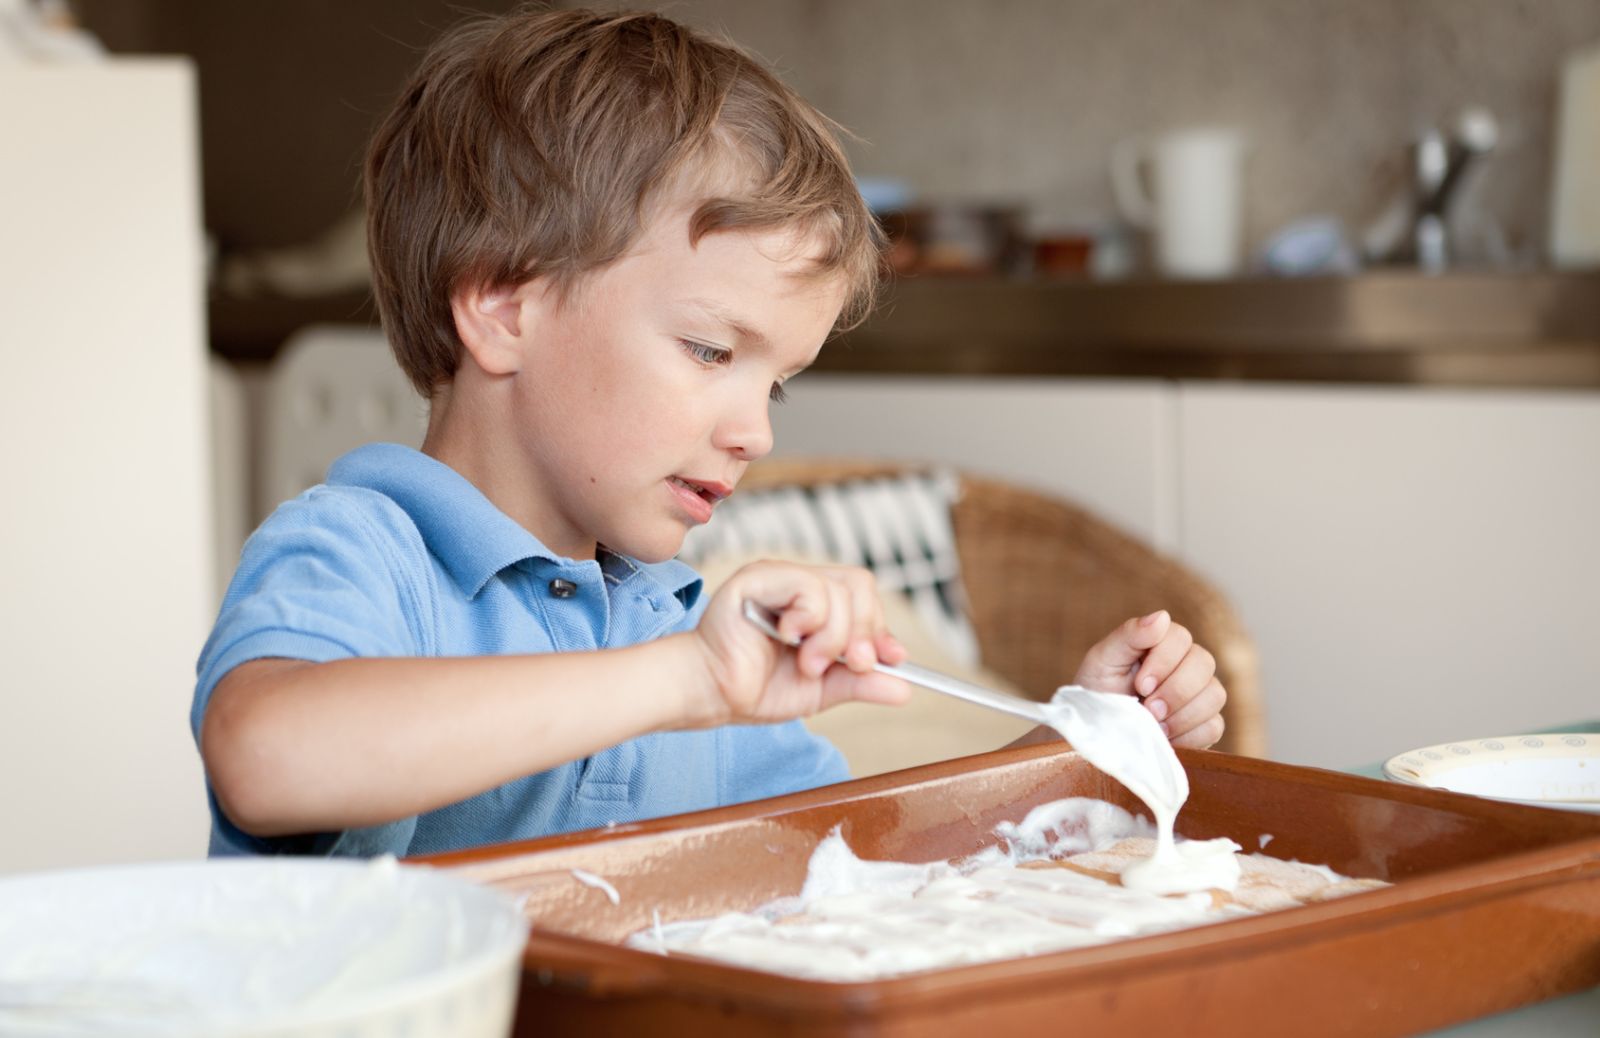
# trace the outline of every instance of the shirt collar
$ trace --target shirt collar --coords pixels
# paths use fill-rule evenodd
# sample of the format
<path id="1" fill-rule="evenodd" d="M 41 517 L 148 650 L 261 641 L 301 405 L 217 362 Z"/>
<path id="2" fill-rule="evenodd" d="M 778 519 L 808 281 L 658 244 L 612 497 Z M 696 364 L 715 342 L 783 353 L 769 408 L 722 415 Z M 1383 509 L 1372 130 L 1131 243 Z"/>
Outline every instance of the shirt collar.
<path id="1" fill-rule="evenodd" d="M 507 567 L 527 559 L 544 559 L 562 566 L 578 563 L 552 552 L 539 539 L 495 506 L 478 488 L 450 466 L 411 448 L 389 442 L 362 446 L 336 460 L 328 472 L 327 483 L 367 488 L 390 498 L 413 520 L 429 550 L 438 558 L 453 580 L 470 596 L 476 596 L 492 577 Z M 699 598 L 701 579 L 692 568 L 676 559 L 653 564 L 626 560 L 637 572 L 646 575 L 690 607 Z"/>

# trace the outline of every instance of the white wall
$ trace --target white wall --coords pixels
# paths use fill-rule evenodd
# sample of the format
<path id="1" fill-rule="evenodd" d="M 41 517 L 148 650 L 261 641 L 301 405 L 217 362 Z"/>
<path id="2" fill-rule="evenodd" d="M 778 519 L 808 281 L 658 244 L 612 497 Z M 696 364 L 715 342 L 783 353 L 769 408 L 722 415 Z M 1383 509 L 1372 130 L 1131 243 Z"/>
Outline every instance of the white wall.
<path id="1" fill-rule="evenodd" d="M 775 455 L 855 456 L 945 463 L 1045 490 L 1071 491 L 1086 505 L 1166 550 L 1176 547 L 1175 450 L 1171 385 L 1154 381 L 1087 381 L 994 378 L 978 379 L 807 375 L 793 384 L 790 403 L 774 408 Z"/>
<path id="2" fill-rule="evenodd" d="M 185 723 L 196 654 L 209 625 L 212 596 L 212 542 L 194 74 L 184 62 L 147 60 L 93 66 L 0 68 L 0 325 L 8 397 L 0 413 L 0 481 L 8 496 L 0 520 L 0 657 L 0 871 L 204 854 L 206 821 L 201 772 Z"/>
<path id="3" fill-rule="evenodd" d="M 1189 563 L 1227 592 L 1260 647 L 1272 758 L 1316 766 L 1345 767 L 1374 762 L 1415 745 L 1512 732 L 1600 717 L 1600 662 L 1588 647 L 1600 619 L 1594 596 L 1600 573 L 1600 392 L 1447 391 L 1381 387 L 1321 388 L 1266 384 L 872 378 L 806 375 L 775 418 L 779 454 L 827 453 L 942 461 L 1071 496 Z"/>

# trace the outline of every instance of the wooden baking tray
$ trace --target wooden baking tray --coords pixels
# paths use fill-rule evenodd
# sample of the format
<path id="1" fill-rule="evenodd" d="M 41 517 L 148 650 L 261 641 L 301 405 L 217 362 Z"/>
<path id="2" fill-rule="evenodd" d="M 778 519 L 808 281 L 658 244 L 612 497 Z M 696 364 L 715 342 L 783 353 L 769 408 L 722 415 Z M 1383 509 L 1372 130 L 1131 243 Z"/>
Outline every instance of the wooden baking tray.
<path id="1" fill-rule="evenodd" d="M 1513 805 L 1318 770 L 1200 751 L 1180 751 L 1193 790 L 1177 829 L 1188 838 L 1232 837 L 1251 853 L 1270 835 L 1266 853 L 1394 882 L 1393 887 L 1319 904 L 1094 947 L 866 982 L 840 983 L 794 979 L 691 958 L 659 956 L 617 944 L 659 914 L 664 922 L 748 908 L 800 890 L 811 850 L 835 825 L 862 858 L 924 861 L 965 855 L 991 843 L 997 822 L 1020 819 L 1034 805 L 1069 796 L 1097 796 L 1144 814 L 1127 792 L 1068 750 L 1038 746 L 971 757 L 746 805 L 422 859 L 524 896 L 532 923 L 518 1013 L 518 1035 L 951 1035 L 1006 1032 L 1228 1035 L 1408 1035 L 1600 984 L 1600 816 Z M 621 904 L 571 875 L 576 867 L 614 884 Z"/>

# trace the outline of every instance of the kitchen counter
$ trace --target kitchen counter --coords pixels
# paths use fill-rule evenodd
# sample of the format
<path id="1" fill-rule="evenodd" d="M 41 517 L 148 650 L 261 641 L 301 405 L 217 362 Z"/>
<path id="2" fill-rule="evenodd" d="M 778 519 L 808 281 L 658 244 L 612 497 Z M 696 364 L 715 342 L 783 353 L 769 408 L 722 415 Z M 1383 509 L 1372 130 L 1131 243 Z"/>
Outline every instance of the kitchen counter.
<path id="1" fill-rule="evenodd" d="M 1461 272 L 1430 276 L 1410 271 L 1379 271 L 1348 277 L 1180 282 L 1156 280 L 1106 282 L 942 276 L 902 277 L 888 288 L 883 304 L 869 321 L 822 352 L 816 367 L 820 371 L 947 376 L 1042 375 L 1504 386 L 1600 387 L 1600 272 L 1509 274 Z M 287 337 L 308 323 L 373 323 L 371 299 L 359 293 L 308 300 L 210 300 L 211 340 L 215 351 L 234 360 L 268 360 Z"/>
<path id="2" fill-rule="evenodd" d="M 1437 276 L 1395 270 L 1344 278 L 1248 279 L 1208 282 L 1136 281 L 1101 283 L 905 277 L 892 286 L 874 317 L 820 356 L 816 369 L 838 372 L 957 375 L 1034 375 L 1253 379 L 1512 386 L 1600 386 L 1600 272 L 1523 274 L 1455 273 Z"/>

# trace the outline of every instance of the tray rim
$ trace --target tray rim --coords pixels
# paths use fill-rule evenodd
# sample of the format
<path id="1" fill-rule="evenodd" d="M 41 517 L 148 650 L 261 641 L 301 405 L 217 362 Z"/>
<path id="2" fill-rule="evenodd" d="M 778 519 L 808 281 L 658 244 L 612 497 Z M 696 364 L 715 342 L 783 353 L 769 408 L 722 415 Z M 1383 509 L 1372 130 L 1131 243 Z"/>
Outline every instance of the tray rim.
<path id="1" fill-rule="evenodd" d="M 1209 958 L 1239 959 L 1269 953 L 1274 946 L 1301 942 L 1306 929 L 1316 928 L 1319 939 L 1350 935 L 1535 890 L 1600 879 L 1600 817 L 1483 798 L 1334 771 L 1205 751 L 1179 750 L 1181 756 L 1208 769 L 1237 774 L 1267 772 L 1344 791 L 1428 807 L 1471 810 L 1473 815 L 1527 819 L 1530 811 L 1573 834 L 1555 844 L 1447 868 L 1340 899 L 1097 945 L 869 980 L 837 981 L 782 975 L 692 956 L 665 956 L 597 939 L 531 926 L 523 958 L 524 976 L 537 975 L 595 996 L 666 992 L 697 1001 L 735 996 L 750 1006 L 822 1022 L 912 1006 L 927 1009 L 980 988 L 991 995 L 1037 989 L 1042 975 L 1058 988 L 1094 985 L 1136 960 L 1147 973 L 1191 969 L 1195 952 L 1204 948 Z M 845 804 L 950 776 L 948 760 L 770 799 L 608 827 L 408 859 L 458 871 L 468 878 L 494 885 L 535 871 L 521 866 L 530 856 L 652 837 L 668 830 L 708 834 L 752 820 Z M 993 751 L 959 759 L 970 772 L 1076 752 L 1059 744 Z"/>
<path id="2" fill-rule="evenodd" d="M 903 789 L 945 778 L 952 764 L 971 763 L 968 772 L 1024 763 L 1041 758 L 1078 756 L 1077 752 L 1059 743 L 1000 749 L 778 796 L 696 811 L 453 851 L 408 857 L 402 861 L 455 869 L 482 882 L 495 882 L 502 868 L 532 854 L 652 836 L 674 830 L 709 833 L 759 817 L 774 817 L 867 799 L 892 789 Z M 1191 762 L 1202 763 L 1205 769 L 1237 774 L 1266 770 L 1313 778 L 1334 788 L 1427 807 L 1471 807 L 1473 812 L 1525 819 L 1531 810 L 1554 822 L 1554 815 L 1571 821 L 1562 823 L 1576 832 L 1600 834 L 1600 820 L 1578 812 L 1477 796 L 1333 770 L 1246 757 L 1210 750 L 1177 749 L 1187 769 Z"/>

